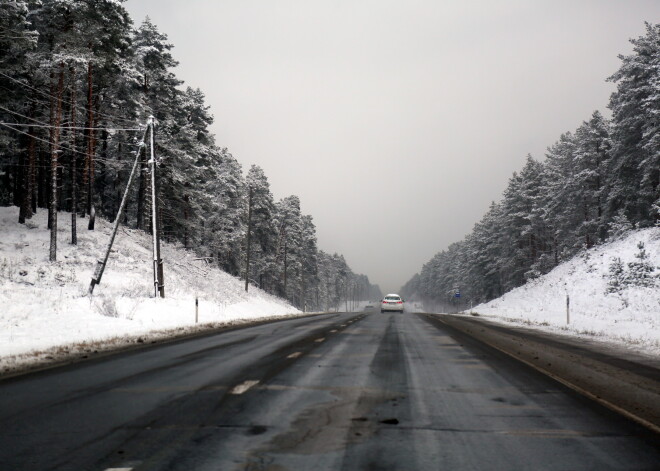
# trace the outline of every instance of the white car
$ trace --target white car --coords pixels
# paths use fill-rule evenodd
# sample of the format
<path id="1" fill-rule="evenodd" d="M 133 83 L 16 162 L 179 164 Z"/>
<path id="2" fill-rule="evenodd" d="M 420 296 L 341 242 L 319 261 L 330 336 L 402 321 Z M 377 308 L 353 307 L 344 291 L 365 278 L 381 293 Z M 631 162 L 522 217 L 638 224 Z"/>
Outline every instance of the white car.
<path id="1" fill-rule="evenodd" d="M 381 303 L 381 313 L 384 313 L 386 311 L 394 311 L 402 313 L 404 312 L 404 300 L 397 294 L 387 294 L 383 299 Z"/>

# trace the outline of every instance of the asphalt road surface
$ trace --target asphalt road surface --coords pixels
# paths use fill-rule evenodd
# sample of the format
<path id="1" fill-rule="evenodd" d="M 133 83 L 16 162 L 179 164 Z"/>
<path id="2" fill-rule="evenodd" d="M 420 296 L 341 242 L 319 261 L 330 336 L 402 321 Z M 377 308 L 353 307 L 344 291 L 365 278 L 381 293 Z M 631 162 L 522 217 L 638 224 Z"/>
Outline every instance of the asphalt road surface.
<path id="1" fill-rule="evenodd" d="M 421 314 L 326 314 L 271 323 L 130 352 L 0 382 L 0 471 L 29 470 L 278 470 L 659 470 L 660 464 L 658 437 L 642 427 L 586 399 L 523 364 Z"/>

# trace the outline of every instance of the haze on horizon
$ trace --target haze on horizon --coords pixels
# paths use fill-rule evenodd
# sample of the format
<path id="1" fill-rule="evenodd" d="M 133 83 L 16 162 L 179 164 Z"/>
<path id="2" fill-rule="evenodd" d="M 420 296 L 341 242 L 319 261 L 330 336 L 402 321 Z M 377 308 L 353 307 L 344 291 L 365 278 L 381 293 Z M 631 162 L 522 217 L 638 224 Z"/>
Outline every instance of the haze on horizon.
<path id="1" fill-rule="evenodd" d="M 660 2 L 648 0 L 526 1 L 375 1 L 237 0 L 223 1 L 129 0 L 124 4 L 138 26 L 147 15 L 174 46 L 173 54 L 180 64 L 176 72 L 189 86 L 202 89 L 216 119 L 212 127 L 218 144 L 229 149 L 247 171 L 252 163 L 264 168 L 276 199 L 295 194 L 301 198 L 303 212 L 314 216 L 320 250 L 343 253 L 354 272 L 364 273 L 386 293 L 396 291 L 436 253 L 464 237 L 501 194 L 513 172 L 521 169 L 528 152 L 538 159 L 565 131 L 572 131 L 596 109 L 608 115 L 606 107 L 614 85 L 605 80 L 621 65 L 617 55 L 631 53 L 629 39 L 644 34 L 644 22 L 660 19 Z"/>

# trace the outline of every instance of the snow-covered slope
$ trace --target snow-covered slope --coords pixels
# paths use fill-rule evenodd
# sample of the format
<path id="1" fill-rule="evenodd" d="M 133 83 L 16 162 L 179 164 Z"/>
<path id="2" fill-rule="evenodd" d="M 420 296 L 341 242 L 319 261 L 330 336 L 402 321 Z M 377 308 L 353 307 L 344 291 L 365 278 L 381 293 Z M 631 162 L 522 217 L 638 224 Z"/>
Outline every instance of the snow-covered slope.
<path id="1" fill-rule="evenodd" d="M 165 271 L 165 299 L 153 298 L 151 237 L 140 231 L 120 227 L 101 284 L 95 287 L 92 299 L 86 295 L 97 260 L 103 254 L 109 238 L 111 223 L 97 218 L 96 231 L 87 231 L 85 219 L 78 222 L 78 247 L 70 245 L 70 213 L 60 213 L 58 228 L 58 262 L 48 262 L 49 232 L 46 228 L 46 211 L 42 210 L 24 225 L 18 224 L 18 209 L 14 207 L 0 207 L 0 367 L 40 357 L 34 351 L 50 350 L 40 356 L 53 356 L 54 350 L 81 351 L 100 348 L 110 340 L 114 345 L 134 341 L 140 336 L 147 339 L 195 329 L 195 297 L 199 296 L 199 324 L 230 324 L 253 319 L 300 314 L 298 310 L 284 301 L 253 287 L 246 293 L 240 280 L 208 265 L 189 251 L 164 243 L 162 249 Z"/>
<path id="2" fill-rule="evenodd" d="M 660 228 L 650 228 L 631 232 L 621 239 L 593 248 L 560 265 L 549 273 L 490 302 L 474 307 L 472 311 L 499 321 L 522 323 L 538 328 L 615 342 L 653 353 L 660 353 L 660 241 Z M 614 258 L 619 258 L 623 265 L 625 277 L 631 271 L 628 264 L 640 261 L 635 256 L 640 253 L 638 245 L 641 241 L 644 245 L 648 263 L 654 266 L 655 286 L 645 287 L 627 283 L 621 291 L 615 293 L 607 292 L 611 278 L 610 269 Z M 568 294 L 570 302 L 570 323 L 567 325 L 566 298 Z"/>

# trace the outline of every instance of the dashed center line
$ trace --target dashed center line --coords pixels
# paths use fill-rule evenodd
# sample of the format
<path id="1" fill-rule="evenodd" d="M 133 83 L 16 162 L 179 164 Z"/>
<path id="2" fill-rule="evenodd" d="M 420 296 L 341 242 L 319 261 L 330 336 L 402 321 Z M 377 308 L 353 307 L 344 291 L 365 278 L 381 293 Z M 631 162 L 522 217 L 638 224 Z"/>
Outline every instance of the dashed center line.
<path id="1" fill-rule="evenodd" d="M 334 329 L 329 332 L 331 333 L 336 333 L 337 331 L 338 330 Z"/>
<path id="2" fill-rule="evenodd" d="M 230 392 L 230 394 L 237 395 L 243 394 L 244 393 L 254 386 L 260 382 L 257 380 L 247 380 L 242 383 L 234 387 Z"/>
<path id="3" fill-rule="evenodd" d="M 287 358 L 291 359 L 299 357 L 301 354 L 302 356 L 302 352 L 295 352 L 287 356 Z"/>
<path id="4" fill-rule="evenodd" d="M 319 343 L 324 341 L 326 339 L 324 338 L 319 338 L 315 340 L 315 342 Z"/>

